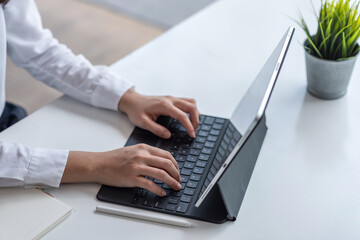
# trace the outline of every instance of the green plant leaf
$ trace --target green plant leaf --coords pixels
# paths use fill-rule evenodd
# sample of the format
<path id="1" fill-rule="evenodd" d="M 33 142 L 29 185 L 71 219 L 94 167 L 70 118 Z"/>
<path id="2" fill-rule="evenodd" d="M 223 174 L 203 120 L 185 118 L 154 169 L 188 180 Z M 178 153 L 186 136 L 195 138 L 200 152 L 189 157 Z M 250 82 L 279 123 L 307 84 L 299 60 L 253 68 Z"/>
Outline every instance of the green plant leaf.
<path id="1" fill-rule="evenodd" d="M 344 59 L 352 57 L 360 51 L 359 46 L 357 43 L 360 38 L 360 14 L 359 10 L 360 6 L 360 0 L 321 0 L 321 5 L 317 15 L 313 2 L 311 0 L 312 7 L 317 20 L 317 32 L 313 35 L 310 33 L 309 28 L 300 12 L 299 21 L 298 23 L 305 32 L 308 40 L 308 46 L 304 47 L 309 53 L 317 57 L 333 60 L 340 59 Z"/>
<path id="2" fill-rule="evenodd" d="M 347 56 L 347 48 L 346 43 L 345 34 L 343 31 L 342 36 L 342 56 L 345 57 Z"/>

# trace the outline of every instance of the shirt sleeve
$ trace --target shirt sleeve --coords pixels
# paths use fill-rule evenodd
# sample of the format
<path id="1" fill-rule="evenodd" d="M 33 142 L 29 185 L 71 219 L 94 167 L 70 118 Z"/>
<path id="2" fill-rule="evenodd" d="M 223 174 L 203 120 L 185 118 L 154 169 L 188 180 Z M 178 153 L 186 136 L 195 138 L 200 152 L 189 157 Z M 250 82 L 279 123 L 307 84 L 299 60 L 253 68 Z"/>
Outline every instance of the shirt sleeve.
<path id="1" fill-rule="evenodd" d="M 4 9 L 4 13 L 6 25 L 8 54 L 14 63 L 19 67 L 25 68 L 33 77 L 58 90 L 78 100 L 92 105 L 98 107 L 117 110 L 119 101 L 122 96 L 128 89 L 134 87 L 131 83 L 114 73 L 106 66 L 93 66 L 83 55 L 76 55 L 68 48 L 64 45 L 59 43 L 48 29 L 44 29 L 42 23 L 40 15 L 34 0 L 13 0 L 8 3 Z"/>
<path id="2" fill-rule="evenodd" d="M 6 143 L 0 141 L 0 187 L 21 187 L 25 188 L 40 187 L 59 187 L 66 164 L 69 152 L 66 150 L 54 150 L 38 148 L 31 148 L 18 144 Z"/>

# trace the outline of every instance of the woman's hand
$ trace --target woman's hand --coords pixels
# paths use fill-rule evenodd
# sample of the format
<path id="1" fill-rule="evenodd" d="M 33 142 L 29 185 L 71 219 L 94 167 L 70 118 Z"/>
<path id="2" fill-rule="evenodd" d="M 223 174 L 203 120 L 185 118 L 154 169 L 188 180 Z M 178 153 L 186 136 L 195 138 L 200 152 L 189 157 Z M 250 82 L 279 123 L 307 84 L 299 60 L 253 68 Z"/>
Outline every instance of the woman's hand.
<path id="1" fill-rule="evenodd" d="M 179 169 L 176 161 L 169 152 L 143 144 L 139 144 L 134 146 L 126 147 L 107 152 L 96 153 L 88 152 L 70 152 L 62 179 L 62 183 L 79 182 L 96 182 L 112 186 L 121 187 L 137 187 L 144 188 L 160 196 L 166 196 L 165 191 L 151 180 L 145 178 L 145 176 L 157 179 L 165 183 L 172 188 L 176 190 L 181 190 Z"/>
<path id="2" fill-rule="evenodd" d="M 132 123 L 139 127 L 147 130 L 162 138 L 170 138 L 171 134 L 169 130 L 162 126 L 156 123 L 156 119 L 161 115 L 169 116 L 179 121 L 185 128 L 190 137 L 195 138 L 196 130 L 198 126 L 200 114 L 196 106 L 195 100 L 184 98 L 177 98 L 169 96 L 145 96 L 138 93 L 134 90 L 130 88 L 123 96 L 119 102 L 118 106 L 119 110 L 127 114 Z M 187 114 L 188 112 L 190 115 L 190 120 Z"/>

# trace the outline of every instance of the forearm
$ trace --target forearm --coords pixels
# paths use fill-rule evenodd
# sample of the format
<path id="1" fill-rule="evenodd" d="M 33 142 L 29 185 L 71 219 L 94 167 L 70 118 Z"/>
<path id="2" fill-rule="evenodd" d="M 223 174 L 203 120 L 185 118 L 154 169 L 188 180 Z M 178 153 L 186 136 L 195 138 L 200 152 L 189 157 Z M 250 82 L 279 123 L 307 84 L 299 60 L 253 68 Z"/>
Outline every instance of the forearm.
<path id="1" fill-rule="evenodd" d="M 119 100 L 123 94 L 133 85 L 104 66 L 93 66 L 83 55 L 76 55 L 65 45 L 59 44 L 58 40 L 54 38 L 51 32 L 43 27 L 40 15 L 35 3 L 33 0 L 25 0 L 23 1 L 11 1 L 4 9 L 4 13 L 6 25 L 6 30 L 8 55 L 17 66 L 27 69 L 32 76 L 50 86 L 78 100 L 94 106 L 108 109 L 117 110 Z M 27 19 L 30 21 L 23 21 Z"/>
<path id="2" fill-rule="evenodd" d="M 62 178 L 61 183 L 66 183 L 87 182 L 97 182 L 98 163 L 101 157 L 101 153 L 86 152 L 76 151 L 70 151 L 67 162 Z"/>
<path id="3" fill-rule="evenodd" d="M 152 181 L 143 177 L 148 176 L 162 181 L 171 187 L 177 190 L 181 188 L 179 169 L 175 160 L 170 153 L 144 144 L 139 144 L 134 146 L 121 148 L 106 152 L 101 152 L 97 153 L 91 152 L 78 152 L 74 151 L 70 152 L 61 182 L 64 183 L 89 182 L 95 182 L 107 185 L 119 187 L 140 187 L 145 188 L 161 196 L 165 195 L 165 191 Z"/>

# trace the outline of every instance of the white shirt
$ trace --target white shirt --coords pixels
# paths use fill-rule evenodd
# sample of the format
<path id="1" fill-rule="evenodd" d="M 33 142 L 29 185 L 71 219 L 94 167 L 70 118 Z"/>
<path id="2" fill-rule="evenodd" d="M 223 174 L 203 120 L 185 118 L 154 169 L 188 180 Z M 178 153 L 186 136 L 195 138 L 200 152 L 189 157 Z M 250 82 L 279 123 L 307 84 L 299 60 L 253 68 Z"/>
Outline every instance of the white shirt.
<path id="1" fill-rule="evenodd" d="M 4 7 L 0 7 L 0 112 L 4 110 L 5 100 L 5 70 L 6 52 L 17 66 L 27 69 L 31 75 L 47 84 L 76 99 L 94 106 L 116 110 L 121 97 L 132 85 L 124 79 L 113 73 L 106 66 L 94 66 L 82 55 L 75 55 L 65 46 L 58 43 L 49 30 L 43 28 L 40 15 L 34 0 L 12 0 Z M 17 144 L 0 142 L 0 187 L 8 187 L 17 186 L 26 188 L 39 186 L 58 187 L 60 183 L 68 157 L 68 150 L 56 150 L 37 148 L 31 148 Z"/>

